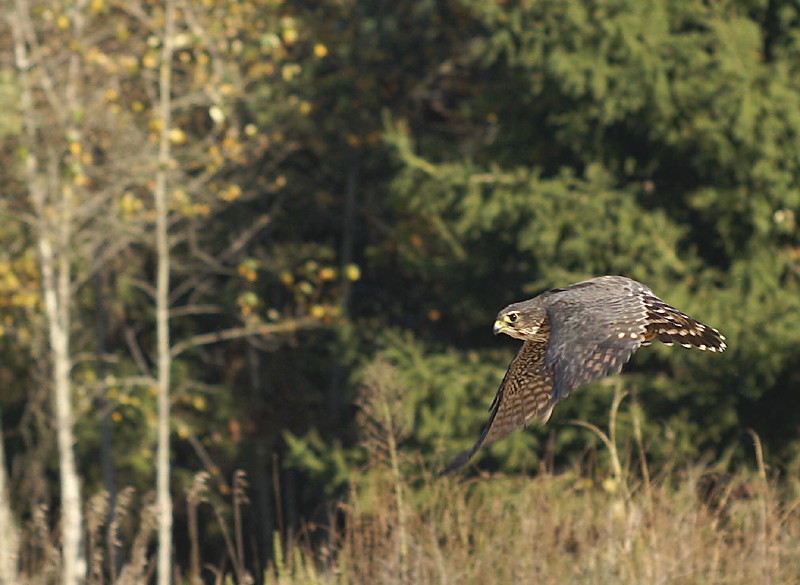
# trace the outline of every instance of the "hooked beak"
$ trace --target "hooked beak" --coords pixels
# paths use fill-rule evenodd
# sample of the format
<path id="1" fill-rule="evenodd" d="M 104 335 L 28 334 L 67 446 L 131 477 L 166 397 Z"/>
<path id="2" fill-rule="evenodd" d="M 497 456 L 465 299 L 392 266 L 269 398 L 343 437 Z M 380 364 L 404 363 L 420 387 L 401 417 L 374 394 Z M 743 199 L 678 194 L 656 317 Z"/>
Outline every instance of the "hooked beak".
<path id="1" fill-rule="evenodd" d="M 500 333 L 505 329 L 507 328 L 507 324 L 503 321 L 499 319 L 497 319 L 494 323 L 493 327 L 493 331 L 494 335 L 496 335 Z"/>

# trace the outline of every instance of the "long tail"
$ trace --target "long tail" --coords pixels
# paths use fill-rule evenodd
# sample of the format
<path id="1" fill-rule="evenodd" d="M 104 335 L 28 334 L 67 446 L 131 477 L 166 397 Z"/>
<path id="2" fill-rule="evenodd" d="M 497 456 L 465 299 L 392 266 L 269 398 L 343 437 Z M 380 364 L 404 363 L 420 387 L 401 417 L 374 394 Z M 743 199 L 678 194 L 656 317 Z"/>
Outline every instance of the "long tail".
<path id="1" fill-rule="evenodd" d="M 714 352 L 723 352 L 726 348 L 725 337 L 716 329 L 710 327 L 692 318 L 676 309 L 655 296 L 646 295 L 644 301 L 648 316 L 649 323 L 647 327 L 646 337 L 649 342 L 655 338 L 667 345 L 678 344 L 686 348 L 695 347 L 699 349 Z"/>

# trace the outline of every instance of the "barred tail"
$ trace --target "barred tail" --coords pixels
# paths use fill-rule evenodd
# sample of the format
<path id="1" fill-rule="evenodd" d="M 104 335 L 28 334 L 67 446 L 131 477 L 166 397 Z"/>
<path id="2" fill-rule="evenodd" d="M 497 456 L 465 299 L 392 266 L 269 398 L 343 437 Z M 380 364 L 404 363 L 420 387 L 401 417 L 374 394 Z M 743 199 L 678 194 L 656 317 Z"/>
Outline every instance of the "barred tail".
<path id="1" fill-rule="evenodd" d="M 647 295 L 644 300 L 648 315 L 648 321 L 646 337 L 649 341 L 655 338 L 667 345 L 678 344 L 686 348 L 695 347 L 701 350 L 716 352 L 723 352 L 726 348 L 725 337 L 717 330 L 699 322 L 669 305 L 657 297 Z"/>

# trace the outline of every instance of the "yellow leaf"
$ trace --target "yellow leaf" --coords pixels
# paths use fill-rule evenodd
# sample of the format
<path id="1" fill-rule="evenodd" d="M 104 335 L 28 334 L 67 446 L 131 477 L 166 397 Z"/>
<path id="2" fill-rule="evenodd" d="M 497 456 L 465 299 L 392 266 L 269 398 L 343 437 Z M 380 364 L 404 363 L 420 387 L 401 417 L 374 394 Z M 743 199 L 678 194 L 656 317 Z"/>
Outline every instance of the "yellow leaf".
<path id="1" fill-rule="evenodd" d="M 347 264 L 344 269 L 344 273 L 347 279 L 351 281 L 358 281 L 361 277 L 361 272 L 359 266 L 355 264 Z"/>
<path id="2" fill-rule="evenodd" d="M 284 30 L 282 34 L 283 40 L 286 45 L 291 45 L 295 43 L 299 36 L 297 30 L 292 28 L 287 28 L 289 29 Z"/>
<path id="3" fill-rule="evenodd" d="M 142 64 L 145 68 L 152 69 L 156 68 L 158 61 L 155 55 L 151 53 L 145 55 L 142 60 Z"/>
<path id="4" fill-rule="evenodd" d="M 290 63 L 285 65 L 281 68 L 281 74 L 284 81 L 290 81 L 296 77 L 301 72 L 301 68 L 299 64 L 294 63 Z"/>
<path id="5" fill-rule="evenodd" d="M 182 32 L 175 35 L 173 39 L 174 46 L 177 48 L 185 48 L 191 44 L 191 36 L 184 32 Z"/>
<path id="6" fill-rule="evenodd" d="M 128 72 L 133 73 L 137 71 L 139 64 L 137 58 L 131 55 L 121 55 L 117 58 L 118 64 L 128 70 Z"/>
<path id="7" fill-rule="evenodd" d="M 251 282 L 255 281 L 257 278 L 257 273 L 258 263 L 254 260 L 246 260 L 240 264 L 237 269 L 238 274 L 243 277 L 247 280 Z"/>
<path id="8" fill-rule="evenodd" d="M 185 143 L 187 138 L 185 133 L 182 129 L 178 128 L 172 128 L 169 132 L 169 136 L 170 142 L 177 145 Z"/>
<path id="9" fill-rule="evenodd" d="M 219 194 L 219 198 L 229 203 L 234 201 L 240 197 L 242 192 L 240 186 L 236 184 L 232 184 Z"/>
<path id="10" fill-rule="evenodd" d="M 336 279 L 337 274 L 335 269 L 330 267 L 324 267 L 319 272 L 319 278 L 324 281 L 330 281 Z"/>
<path id="11" fill-rule="evenodd" d="M 194 204 L 192 208 L 190 215 L 192 217 L 209 217 L 211 214 L 211 207 L 207 204 Z"/>
<path id="12" fill-rule="evenodd" d="M 612 478 L 608 477 L 603 480 L 601 484 L 603 490 L 610 494 L 616 493 L 618 489 L 618 485 L 616 481 Z"/>

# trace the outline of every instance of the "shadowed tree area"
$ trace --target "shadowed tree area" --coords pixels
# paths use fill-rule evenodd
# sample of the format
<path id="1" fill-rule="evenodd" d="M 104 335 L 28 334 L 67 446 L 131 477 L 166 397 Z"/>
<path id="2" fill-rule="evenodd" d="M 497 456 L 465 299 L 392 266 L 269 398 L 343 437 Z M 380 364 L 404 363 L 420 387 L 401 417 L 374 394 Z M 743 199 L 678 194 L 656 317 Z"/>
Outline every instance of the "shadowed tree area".
<path id="1" fill-rule="evenodd" d="M 800 7 L 791 2 L 464 0 L 183 1 L 13 0 L 3 12 L 0 40 L 0 219 L 0 581 L 35 583 L 251 582 L 312 583 L 504 582 L 536 577 L 539 582 L 648 582 L 679 578 L 681 567 L 656 554 L 659 544 L 702 582 L 785 582 L 796 577 L 800 533 L 795 476 L 799 466 L 800 214 Z M 639 279 L 665 300 L 725 334 L 729 350 L 719 356 L 655 344 L 638 352 L 620 376 L 575 391 L 546 426 L 513 434 L 483 451 L 457 478 L 432 479 L 445 460 L 474 443 L 516 343 L 490 334 L 495 312 L 511 302 L 603 273 Z M 159 430 L 169 441 L 169 483 L 155 496 Z M 172 499 L 172 546 L 157 537 L 165 495 Z M 533 542 L 541 534 L 537 557 L 514 543 Z M 742 570 L 741 564 L 757 548 L 759 561 Z"/>

